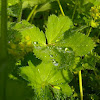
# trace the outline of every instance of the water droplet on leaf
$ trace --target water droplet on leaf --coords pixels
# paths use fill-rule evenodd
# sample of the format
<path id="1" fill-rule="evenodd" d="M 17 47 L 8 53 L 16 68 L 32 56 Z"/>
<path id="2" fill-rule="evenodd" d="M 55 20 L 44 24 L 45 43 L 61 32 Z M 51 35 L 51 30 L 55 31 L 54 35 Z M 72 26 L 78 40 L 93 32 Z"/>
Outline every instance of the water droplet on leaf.
<path id="1" fill-rule="evenodd" d="M 56 62 L 54 58 L 53 61 L 54 66 L 58 66 L 59 63 L 57 61 Z"/>
<path id="2" fill-rule="evenodd" d="M 54 56 L 50 54 L 50 57 L 52 57 Z"/>
<path id="3" fill-rule="evenodd" d="M 38 44 L 38 42 L 34 42 L 34 44 Z"/>

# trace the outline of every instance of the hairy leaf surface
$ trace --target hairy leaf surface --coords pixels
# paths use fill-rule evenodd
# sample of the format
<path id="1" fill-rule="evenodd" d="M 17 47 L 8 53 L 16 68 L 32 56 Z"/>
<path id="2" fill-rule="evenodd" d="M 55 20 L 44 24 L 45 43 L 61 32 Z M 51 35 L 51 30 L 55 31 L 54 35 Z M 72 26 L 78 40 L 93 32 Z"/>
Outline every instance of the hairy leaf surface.
<path id="1" fill-rule="evenodd" d="M 23 3 L 22 7 L 25 8 L 29 6 L 33 7 L 34 5 L 38 5 L 46 3 L 47 2 L 54 1 L 56 0 L 22 0 L 23 2 Z"/>
<path id="2" fill-rule="evenodd" d="M 36 57 L 37 57 L 46 63 L 51 62 L 56 66 L 57 66 L 62 69 L 62 68 L 66 68 L 71 69 L 73 67 L 74 61 L 75 56 L 73 51 L 74 50 L 63 47 L 57 46 L 59 47 L 53 46 L 42 47 L 38 46 L 39 47 L 35 46 L 33 50 L 34 54 L 35 52 Z"/>
<path id="3" fill-rule="evenodd" d="M 72 92 L 72 91 L 69 85 L 67 84 L 61 84 L 63 85 L 59 85 L 62 89 L 62 93 L 66 96 L 64 97 L 68 96 L 71 96 Z"/>
<path id="4" fill-rule="evenodd" d="M 57 85 L 55 86 L 59 85 L 61 85 L 59 86 L 63 89 L 62 90 L 65 90 L 62 88 L 64 88 L 62 85 L 62 83 L 67 83 L 65 82 L 69 83 L 71 81 L 72 77 L 72 75 L 70 71 L 66 70 L 60 70 L 56 68 L 58 67 L 56 67 L 51 63 L 46 64 L 46 63 L 43 62 L 39 65 L 37 67 L 35 66 L 29 61 L 29 66 L 24 67 L 20 68 L 21 73 L 20 74 L 22 77 L 28 81 L 29 81 L 30 86 L 34 87 L 36 90 L 36 91 L 40 93 L 41 89 L 43 89 L 47 86 L 52 86 Z"/>
<path id="5" fill-rule="evenodd" d="M 86 54 L 90 52 L 94 47 L 95 46 L 94 43 L 91 38 L 83 34 L 79 33 L 66 33 L 66 37 L 64 38 L 65 39 L 56 44 L 60 46 L 71 47 L 77 56 L 81 56 Z"/>
<path id="6" fill-rule="evenodd" d="M 37 43 L 44 45 L 46 44 L 46 41 L 45 36 L 42 30 L 41 32 L 40 29 L 37 27 L 33 25 L 32 25 L 26 21 L 22 21 L 22 22 L 16 24 L 14 28 L 15 29 L 21 32 L 22 38 L 22 42 L 25 42 L 23 41 L 28 40 L 36 44 L 36 43 L 39 44 Z"/>
<path id="7" fill-rule="evenodd" d="M 62 16 L 58 17 L 54 15 L 51 15 L 48 19 L 48 21 L 46 31 L 46 35 L 48 43 L 49 44 L 56 43 L 54 42 L 58 41 L 65 31 L 67 31 L 70 27 L 71 25 L 72 27 L 72 21 L 68 18 L 70 17 L 64 16 Z"/>

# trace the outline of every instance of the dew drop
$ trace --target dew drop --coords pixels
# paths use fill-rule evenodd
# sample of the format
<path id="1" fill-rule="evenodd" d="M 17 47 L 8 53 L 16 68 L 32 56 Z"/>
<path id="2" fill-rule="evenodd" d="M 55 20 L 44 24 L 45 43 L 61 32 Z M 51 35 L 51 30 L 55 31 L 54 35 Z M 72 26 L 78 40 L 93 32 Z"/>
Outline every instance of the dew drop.
<path id="1" fill-rule="evenodd" d="M 65 48 L 65 51 L 69 50 L 67 49 L 69 48 Z"/>
<path id="2" fill-rule="evenodd" d="M 34 44 L 38 44 L 38 42 L 34 42 Z"/>
<path id="3" fill-rule="evenodd" d="M 11 43 L 9 40 L 8 43 Z"/>
<path id="4" fill-rule="evenodd" d="M 53 61 L 54 66 L 58 66 L 59 63 L 57 61 L 56 62 L 54 58 Z"/>
<path id="5" fill-rule="evenodd" d="M 58 66 L 58 63 L 54 63 L 55 66 Z"/>
<path id="6" fill-rule="evenodd" d="M 86 46 L 88 46 L 87 44 Z"/>
<path id="7" fill-rule="evenodd" d="M 40 72 L 40 70 L 38 69 L 39 74 Z"/>
<path id="8" fill-rule="evenodd" d="M 50 54 L 50 57 L 52 57 L 54 56 Z"/>

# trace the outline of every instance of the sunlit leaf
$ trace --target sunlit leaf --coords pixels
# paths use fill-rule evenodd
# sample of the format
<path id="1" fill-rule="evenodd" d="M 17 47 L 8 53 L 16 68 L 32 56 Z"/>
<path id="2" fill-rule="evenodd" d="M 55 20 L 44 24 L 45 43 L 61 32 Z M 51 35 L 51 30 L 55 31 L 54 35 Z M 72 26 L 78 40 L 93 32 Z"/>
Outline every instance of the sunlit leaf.
<path id="1" fill-rule="evenodd" d="M 94 47 L 95 45 L 91 38 L 85 35 L 80 33 L 76 33 L 66 32 L 65 35 L 66 33 L 64 40 L 63 40 L 56 44 L 58 45 L 59 43 L 59 46 L 71 47 L 77 56 L 81 56 L 90 53 L 88 52 L 92 52 L 91 51 Z"/>
<path id="2" fill-rule="evenodd" d="M 58 69 L 51 63 L 45 64 L 47 63 L 42 62 L 40 65 L 36 66 L 34 66 L 29 60 L 29 66 L 24 67 L 20 68 L 20 72 L 21 70 L 20 74 L 22 77 L 28 81 L 29 81 L 30 86 L 34 87 L 39 94 L 40 94 L 41 88 L 42 90 L 46 88 L 45 87 L 50 85 L 52 86 L 56 86 L 57 88 L 57 84 L 58 85 L 62 86 L 62 83 L 66 83 L 67 81 L 67 83 L 71 81 L 72 77 L 72 75 L 70 71 L 66 70 L 62 70 L 62 71 Z M 63 88 L 65 87 L 60 87 Z"/>
<path id="3" fill-rule="evenodd" d="M 58 17 L 54 15 L 51 15 L 48 19 L 48 21 L 46 31 L 46 35 L 48 43 L 49 44 L 50 44 L 54 43 L 60 39 L 61 39 L 61 38 L 65 31 L 67 31 L 72 25 L 72 21 L 68 18 L 70 17 L 64 16 L 62 16 Z"/>
<path id="4" fill-rule="evenodd" d="M 42 47 L 44 46 L 40 47 L 42 46 L 35 46 L 33 50 L 33 51 L 36 56 L 36 57 L 40 59 L 46 63 L 51 62 L 55 65 L 53 66 L 57 66 L 62 69 L 64 68 L 71 69 L 73 67 L 74 61 L 75 56 L 73 50 L 68 48 L 57 46 L 59 47 L 53 46 Z M 63 57 L 63 61 L 62 59 Z"/>
<path id="5" fill-rule="evenodd" d="M 22 38 L 22 42 L 23 42 L 28 39 L 30 41 L 32 41 L 30 42 L 37 44 L 35 43 L 39 44 L 37 43 L 44 45 L 46 44 L 46 41 L 45 36 L 42 30 L 41 32 L 40 29 L 37 27 L 33 25 L 32 25 L 26 21 L 22 21 L 22 22 L 16 24 L 13 28 L 14 29 L 15 29 L 21 32 Z"/>

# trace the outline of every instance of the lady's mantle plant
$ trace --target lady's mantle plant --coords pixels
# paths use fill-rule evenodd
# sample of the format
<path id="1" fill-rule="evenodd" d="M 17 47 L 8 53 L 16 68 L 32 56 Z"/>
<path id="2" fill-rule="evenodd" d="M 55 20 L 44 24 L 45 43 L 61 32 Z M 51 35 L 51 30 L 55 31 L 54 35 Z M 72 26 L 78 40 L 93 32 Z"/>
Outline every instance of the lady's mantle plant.
<path id="1" fill-rule="evenodd" d="M 16 24 L 12 29 L 16 30 L 21 33 L 21 40 L 19 43 L 19 44 L 30 43 L 31 49 L 35 56 L 42 61 L 42 62 L 37 65 L 37 66 L 32 63 L 30 59 L 28 62 L 28 65 L 26 66 L 22 66 L 20 69 L 20 75 L 29 82 L 29 84 L 34 90 L 36 95 L 34 95 L 34 98 L 40 99 L 50 100 L 56 98 L 65 98 L 72 95 L 72 91 L 69 85 L 67 84 L 72 81 L 73 75 L 73 73 L 77 65 L 77 57 L 79 62 L 80 57 L 89 53 L 94 48 L 94 44 L 92 40 L 87 36 L 83 34 L 73 30 L 73 24 L 69 17 L 65 16 L 62 16 L 58 17 L 55 15 L 50 15 L 50 16 L 46 25 L 45 32 L 45 33 L 42 31 L 37 27 L 28 23 L 28 22 L 24 20 L 21 22 Z"/>

